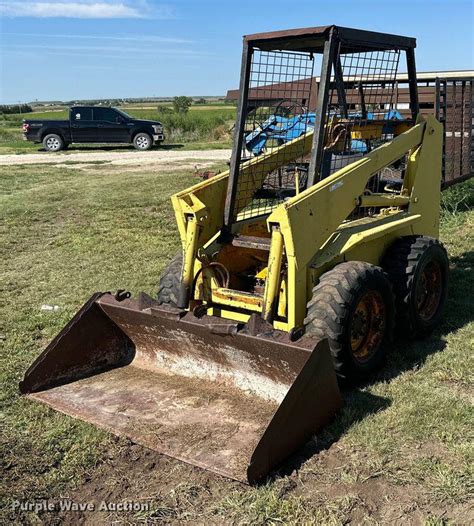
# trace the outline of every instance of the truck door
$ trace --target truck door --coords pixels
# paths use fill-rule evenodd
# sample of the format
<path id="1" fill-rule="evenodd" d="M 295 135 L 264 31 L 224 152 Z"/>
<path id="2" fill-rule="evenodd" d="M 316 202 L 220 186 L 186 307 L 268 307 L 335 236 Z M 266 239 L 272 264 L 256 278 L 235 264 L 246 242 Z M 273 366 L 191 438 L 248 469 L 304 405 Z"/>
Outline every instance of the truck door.
<path id="1" fill-rule="evenodd" d="M 105 108 L 93 107 L 93 118 L 97 128 L 97 142 L 111 143 L 118 142 L 130 142 L 129 128 L 126 123 L 124 117 L 112 108 Z"/>
<path id="2" fill-rule="evenodd" d="M 76 107 L 70 109 L 70 121 L 72 141 L 75 142 L 96 142 L 96 125 L 92 118 L 92 108 L 88 107 Z"/>

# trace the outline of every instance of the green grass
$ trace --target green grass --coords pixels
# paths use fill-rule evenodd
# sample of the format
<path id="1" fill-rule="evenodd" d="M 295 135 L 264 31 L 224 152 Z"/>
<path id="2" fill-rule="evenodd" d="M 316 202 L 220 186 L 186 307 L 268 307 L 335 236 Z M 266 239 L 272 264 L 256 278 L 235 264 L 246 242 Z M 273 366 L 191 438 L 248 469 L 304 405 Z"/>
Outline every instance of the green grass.
<path id="1" fill-rule="evenodd" d="M 232 105 L 210 105 L 197 105 L 191 108 L 187 114 L 177 114 L 173 112 L 158 110 L 158 106 L 149 109 L 131 108 L 123 107 L 124 111 L 136 118 L 151 120 L 159 120 L 165 126 L 166 144 L 178 143 L 193 144 L 195 148 L 210 143 L 228 147 L 231 141 L 231 129 L 234 123 L 236 110 Z M 59 120 L 68 118 L 68 110 L 58 111 L 46 111 L 24 114 L 0 115 L 0 153 L 27 153 L 40 149 L 42 145 L 37 145 L 22 140 L 22 133 L 21 128 L 23 119 L 46 119 Z"/>
<path id="2" fill-rule="evenodd" d="M 186 172 L 126 171 L 97 164 L 84 171 L 73 167 L 15 166 L 2 169 L 0 181 L 3 226 L 1 247 L 3 300 L 0 306 L 2 350 L 0 360 L 2 421 L 0 428 L 1 469 L 0 480 L 1 523 L 31 523 L 52 518 L 30 512 L 15 515 L 9 506 L 13 499 L 57 498 L 61 495 L 81 495 L 99 479 L 106 482 L 95 498 L 103 498 L 112 489 L 124 495 L 141 495 L 153 501 L 152 511 L 138 516 L 109 515 L 106 521 L 198 523 L 282 524 L 394 523 L 407 517 L 414 522 L 428 524 L 469 523 L 469 503 L 473 497 L 473 349 L 474 332 L 472 292 L 474 285 L 472 180 L 447 191 L 443 197 L 441 237 L 451 256 L 450 292 L 445 319 L 438 331 L 426 340 L 397 344 L 387 364 L 370 385 L 344 393 L 344 406 L 333 423 L 319 436 L 315 450 L 323 450 L 302 463 L 297 472 L 281 476 L 258 488 L 248 488 L 168 459 L 151 471 L 128 460 L 117 464 L 115 458 L 130 449 L 129 444 L 87 424 L 62 415 L 18 395 L 17 385 L 27 367 L 93 291 L 122 288 L 154 294 L 160 271 L 179 247 L 169 196 L 195 181 Z M 41 304 L 59 305 L 59 312 L 42 312 Z"/>

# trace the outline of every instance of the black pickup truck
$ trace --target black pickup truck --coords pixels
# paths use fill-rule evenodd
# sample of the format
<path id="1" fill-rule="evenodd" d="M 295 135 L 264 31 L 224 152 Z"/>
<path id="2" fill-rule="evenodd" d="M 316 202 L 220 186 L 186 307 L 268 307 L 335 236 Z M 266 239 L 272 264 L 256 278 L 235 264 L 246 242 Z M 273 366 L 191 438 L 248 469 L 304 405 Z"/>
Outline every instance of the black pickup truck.
<path id="1" fill-rule="evenodd" d="M 23 139 L 42 144 L 47 151 L 56 152 L 62 150 L 72 143 L 128 143 L 133 144 L 137 150 L 148 150 L 155 144 L 161 144 L 165 139 L 161 122 L 136 119 L 116 108 L 109 107 L 79 106 L 70 108 L 69 120 L 23 120 Z"/>

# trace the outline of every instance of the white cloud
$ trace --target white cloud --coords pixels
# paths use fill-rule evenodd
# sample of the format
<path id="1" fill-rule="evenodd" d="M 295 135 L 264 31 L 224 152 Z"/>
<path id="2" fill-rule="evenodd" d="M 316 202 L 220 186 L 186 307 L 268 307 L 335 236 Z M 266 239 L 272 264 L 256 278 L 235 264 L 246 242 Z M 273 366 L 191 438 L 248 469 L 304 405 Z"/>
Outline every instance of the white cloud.
<path id="1" fill-rule="evenodd" d="M 186 44 L 192 44 L 196 41 L 186 39 L 170 37 L 163 37 L 155 35 L 126 35 L 120 36 L 98 35 L 73 34 L 31 33 L 14 33 L 4 32 L 3 35 L 12 35 L 24 37 L 30 37 L 39 38 L 43 37 L 48 40 L 52 38 L 67 39 L 92 40 L 123 41 L 151 43 L 163 43 Z"/>
<path id="2" fill-rule="evenodd" d="M 35 44 L 33 49 L 44 50 L 47 54 L 61 55 L 65 55 L 73 57 L 81 57 L 89 54 L 90 56 L 103 57 L 107 54 L 114 53 L 118 53 L 117 57 L 122 57 L 129 53 L 133 53 L 135 57 L 148 55 L 151 56 L 185 56 L 199 57 L 212 56 L 212 53 L 204 52 L 197 50 L 190 50 L 179 48 L 150 48 L 123 46 L 118 47 L 114 46 L 87 46 L 63 45 L 59 47 L 49 45 Z M 7 45 L 3 45 L 4 52 L 11 52 L 16 53 L 25 49 L 31 49 L 30 45 L 25 44 Z"/>
<path id="3" fill-rule="evenodd" d="M 50 2 L 20 1 L 16 0 L 14 1 L 0 1 L 0 15 L 12 17 L 24 17 L 47 18 L 57 17 L 72 18 L 97 19 L 116 18 L 146 18 L 150 17 L 164 19 L 174 18 L 173 8 L 164 5 L 151 8 L 151 6 L 145 1 L 132 2 L 130 1 L 97 1 L 85 0 L 73 2 Z"/>

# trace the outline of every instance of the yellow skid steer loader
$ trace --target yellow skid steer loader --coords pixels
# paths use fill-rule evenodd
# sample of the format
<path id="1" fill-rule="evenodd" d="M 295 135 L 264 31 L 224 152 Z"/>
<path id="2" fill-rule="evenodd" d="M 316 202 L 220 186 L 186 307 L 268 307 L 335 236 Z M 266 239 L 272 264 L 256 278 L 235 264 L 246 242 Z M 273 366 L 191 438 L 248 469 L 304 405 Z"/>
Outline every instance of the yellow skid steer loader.
<path id="1" fill-rule="evenodd" d="M 239 98 L 233 150 L 229 170 L 179 193 L 172 198 L 183 249 L 165 269 L 155 298 L 142 293 L 134 300 L 125 292 L 94 294 L 26 372 L 20 391 L 65 413 L 93 423 L 170 456 L 232 478 L 251 483 L 259 482 L 331 420 L 342 403 L 337 378 L 360 381 L 382 364 L 395 328 L 408 336 L 427 334 L 439 323 L 445 301 L 448 266 L 446 252 L 437 239 L 442 155 L 442 125 L 432 116 L 419 116 L 413 38 L 328 26 L 249 35 L 244 38 Z M 402 59 L 408 73 L 405 85 L 396 79 Z"/>

